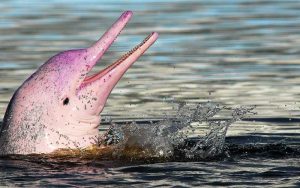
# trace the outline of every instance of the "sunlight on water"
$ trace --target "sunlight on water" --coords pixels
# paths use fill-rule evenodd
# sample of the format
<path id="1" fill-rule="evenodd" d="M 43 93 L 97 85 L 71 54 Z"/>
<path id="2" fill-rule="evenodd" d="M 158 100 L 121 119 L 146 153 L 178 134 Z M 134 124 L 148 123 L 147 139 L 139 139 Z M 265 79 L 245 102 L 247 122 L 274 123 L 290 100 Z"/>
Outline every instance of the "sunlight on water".
<path id="1" fill-rule="evenodd" d="M 154 30 L 160 33 L 159 39 L 139 61 L 133 65 L 114 89 L 102 114 L 101 131 L 104 135 L 101 147 L 93 147 L 86 150 L 64 150 L 53 155 L 31 156 L 12 156 L 0 159 L 0 186 L 94 186 L 135 186 L 140 187 L 167 186 L 233 186 L 268 187 L 279 186 L 286 187 L 299 186 L 300 126 L 300 81 L 299 77 L 300 67 L 300 6 L 298 0 L 266 0 L 262 1 L 242 0 L 221 1 L 217 0 L 179 0 L 119 1 L 73 0 L 61 1 L 57 0 L 37 1 L 4 0 L 0 5 L 0 120 L 13 93 L 27 77 L 31 75 L 41 64 L 55 54 L 63 50 L 87 47 L 100 37 L 120 13 L 126 10 L 134 10 L 134 16 L 111 48 L 95 68 L 95 72 L 112 63 L 146 36 Z M 173 101 L 184 101 L 179 104 Z"/>

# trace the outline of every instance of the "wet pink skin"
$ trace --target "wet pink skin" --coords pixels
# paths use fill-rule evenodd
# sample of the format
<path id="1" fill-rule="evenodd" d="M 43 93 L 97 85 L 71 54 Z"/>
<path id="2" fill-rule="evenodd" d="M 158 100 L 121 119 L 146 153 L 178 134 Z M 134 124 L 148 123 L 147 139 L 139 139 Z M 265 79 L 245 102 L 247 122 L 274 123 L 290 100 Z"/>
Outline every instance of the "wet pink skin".
<path id="1" fill-rule="evenodd" d="M 52 57 L 45 63 L 20 86 L 13 96 L 8 106 L 4 117 L 0 135 L 0 155 L 17 154 L 49 153 L 61 148 L 79 149 L 88 147 L 97 143 L 99 138 L 99 132 L 98 128 L 101 119 L 100 114 L 103 109 L 109 95 L 114 87 L 123 75 L 136 60 L 156 41 L 158 34 L 154 33 L 150 34 L 142 43 L 115 63 L 102 71 L 92 76 L 87 76 L 88 72 L 92 69 L 110 46 L 132 16 L 132 11 L 126 11 L 120 17 L 95 44 L 88 48 L 84 49 L 71 50 L 62 52 Z"/>

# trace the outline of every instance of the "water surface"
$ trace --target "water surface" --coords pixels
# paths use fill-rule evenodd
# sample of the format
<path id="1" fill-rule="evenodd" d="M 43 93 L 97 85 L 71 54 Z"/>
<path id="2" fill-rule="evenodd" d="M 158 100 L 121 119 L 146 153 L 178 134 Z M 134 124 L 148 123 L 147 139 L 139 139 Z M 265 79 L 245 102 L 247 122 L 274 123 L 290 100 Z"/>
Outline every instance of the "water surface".
<path id="1" fill-rule="evenodd" d="M 87 47 L 97 39 L 124 10 L 134 10 L 134 17 L 108 52 L 95 69 L 99 70 L 113 62 L 125 52 L 137 44 L 150 32 L 156 31 L 160 33 L 159 39 L 155 44 L 126 74 L 113 91 L 102 114 L 105 123 L 101 130 L 108 129 L 110 121 L 121 122 L 130 120 L 143 121 L 163 119 L 176 114 L 175 102 L 185 102 L 193 104 L 211 102 L 228 107 L 252 106 L 255 112 L 230 125 L 226 141 L 230 155 L 206 161 L 197 160 L 186 162 L 180 162 L 176 159 L 165 162 L 151 164 L 139 163 L 116 164 L 110 161 L 82 161 L 54 163 L 47 161 L 43 163 L 28 159 L 1 159 L 0 185 L 67 185 L 92 186 L 96 185 L 117 186 L 164 186 L 177 185 L 182 187 L 199 185 L 214 186 L 229 185 L 238 187 L 243 186 L 299 186 L 300 171 L 299 166 L 300 122 L 299 116 L 300 82 L 299 76 L 300 66 L 300 5 L 298 1 L 265 0 L 261 1 L 242 0 L 222 1 L 194 0 L 158 1 L 154 0 L 144 1 L 66 1 L 48 0 L 47 3 L 33 0 L 27 1 L 12 0 L 0 2 L 0 117 L 3 117 L 6 107 L 14 91 L 36 68 L 57 52 L 68 49 Z M 230 113 L 220 113 L 215 117 L 221 119 L 232 118 Z M 196 136 L 205 128 L 198 127 Z M 266 151 L 265 155 L 259 155 L 260 151 Z"/>

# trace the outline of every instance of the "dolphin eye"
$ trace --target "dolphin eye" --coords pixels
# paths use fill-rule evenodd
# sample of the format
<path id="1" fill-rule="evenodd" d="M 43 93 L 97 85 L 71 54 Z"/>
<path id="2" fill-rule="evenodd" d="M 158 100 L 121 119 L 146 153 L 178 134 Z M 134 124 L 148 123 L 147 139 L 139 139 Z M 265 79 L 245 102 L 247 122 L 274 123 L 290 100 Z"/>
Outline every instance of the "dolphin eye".
<path id="1" fill-rule="evenodd" d="M 63 105 L 67 105 L 69 102 L 69 98 L 68 97 L 64 99 L 63 104 Z"/>

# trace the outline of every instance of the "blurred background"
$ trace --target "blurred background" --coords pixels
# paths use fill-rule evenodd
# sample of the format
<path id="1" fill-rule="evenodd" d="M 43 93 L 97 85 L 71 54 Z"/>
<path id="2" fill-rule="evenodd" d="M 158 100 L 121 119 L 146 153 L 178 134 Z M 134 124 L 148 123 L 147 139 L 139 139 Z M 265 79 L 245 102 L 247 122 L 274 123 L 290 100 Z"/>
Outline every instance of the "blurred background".
<path id="1" fill-rule="evenodd" d="M 299 77 L 300 61 L 300 5 L 299 1 L 261 0 L 167 0 L 129 1 L 69 0 L 65 1 L 57 0 L 40 1 L 36 0 L 3 0 L 0 4 L 0 114 L 2 118 L 10 98 L 17 87 L 43 63 L 53 55 L 64 50 L 87 47 L 99 38 L 124 10 L 130 10 L 134 11 L 134 17 L 95 69 L 97 71 L 112 63 L 142 40 L 146 36 L 153 31 L 159 32 L 160 36 L 157 42 L 146 53 L 127 73 L 114 89 L 102 114 L 113 118 L 132 117 L 161 117 L 163 113 L 172 112 L 172 101 L 199 102 L 213 101 L 227 106 L 256 105 L 257 117 L 278 118 L 295 118 L 299 116 L 299 109 L 300 81 Z"/>

